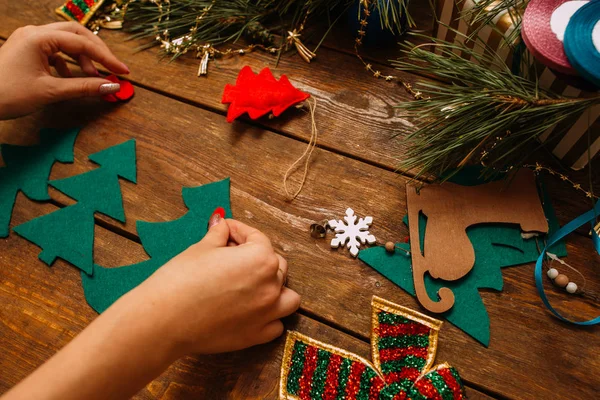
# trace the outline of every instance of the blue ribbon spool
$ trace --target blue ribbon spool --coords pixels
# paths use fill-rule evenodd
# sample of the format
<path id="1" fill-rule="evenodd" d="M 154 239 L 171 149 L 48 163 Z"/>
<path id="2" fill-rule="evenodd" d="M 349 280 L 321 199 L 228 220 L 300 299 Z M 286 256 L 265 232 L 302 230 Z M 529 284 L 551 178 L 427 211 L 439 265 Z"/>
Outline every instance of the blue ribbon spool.
<path id="1" fill-rule="evenodd" d="M 584 77 L 596 86 L 600 87 L 600 48 L 595 45 L 592 38 L 592 33 L 600 20 L 600 1 L 593 0 L 579 9 L 572 17 L 565 31 L 564 40 L 564 49 L 569 61 L 579 74 Z M 596 42 L 600 47 L 600 39 Z M 600 24 L 596 30 L 600 30 Z"/>
<path id="2" fill-rule="evenodd" d="M 600 324 L 600 316 L 591 320 L 580 322 L 572 321 L 564 317 L 556 310 L 551 306 L 545 293 L 543 286 L 542 276 L 543 262 L 548 248 L 582 226 L 589 223 L 594 223 L 597 215 L 600 215 L 600 201 L 598 201 L 593 209 L 578 217 L 568 223 L 552 235 L 548 240 L 546 245 L 536 263 L 535 272 L 535 281 L 538 292 L 545 306 L 556 316 L 563 321 L 574 324 L 583 326 L 592 325 Z M 593 242 L 596 250 L 600 255 L 600 237 L 592 228 Z"/>

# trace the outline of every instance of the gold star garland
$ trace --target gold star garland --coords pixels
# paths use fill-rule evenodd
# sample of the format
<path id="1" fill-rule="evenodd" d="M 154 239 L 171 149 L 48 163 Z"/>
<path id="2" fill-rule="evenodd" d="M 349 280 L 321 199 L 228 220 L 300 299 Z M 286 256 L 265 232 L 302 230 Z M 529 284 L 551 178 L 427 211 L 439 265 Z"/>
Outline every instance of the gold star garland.
<path id="1" fill-rule="evenodd" d="M 532 169 L 538 173 L 544 171 L 549 173 L 550 175 L 559 177 L 563 181 L 568 183 L 576 190 L 584 193 L 587 198 L 594 199 L 598 200 L 600 197 L 594 194 L 591 190 L 589 191 L 585 190 L 581 185 L 573 181 L 566 175 L 558 172 L 537 162 L 534 164 L 536 165 L 530 164 L 523 165 L 523 167 Z"/>
<path id="2" fill-rule="evenodd" d="M 371 4 L 370 0 L 360 0 L 359 6 L 361 18 L 359 23 L 360 25 L 354 46 L 355 54 L 363 64 L 368 72 L 372 73 L 376 79 L 382 78 L 389 82 L 396 80 L 403 86 L 407 93 L 409 93 L 416 100 L 420 100 L 424 98 L 421 92 L 413 89 L 412 85 L 395 76 L 382 74 L 381 71 L 374 69 L 372 64 L 365 61 L 362 57 L 359 50 L 363 43 L 363 41 L 366 35 L 366 30 L 368 26 L 368 18 L 371 14 L 370 8 Z"/>
<path id="3" fill-rule="evenodd" d="M 580 184 L 573 181 L 566 175 L 558 172 L 549 167 L 547 167 L 538 162 L 534 164 L 525 164 L 521 166 L 524 168 L 528 168 L 534 170 L 534 172 L 539 173 L 543 171 L 548 172 L 550 175 L 559 177 L 563 181 L 568 183 L 576 190 L 584 193 L 587 198 L 599 200 L 600 197 L 594 194 L 591 187 L 589 191 L 584 189 Z M 480 157 L 480 164 L 484 167 L 488 167 L 485 160 L 490 153 L 503 139 L 512 133 L 508 130 L 504 136 L 497 136 L 494 141 L 488 149 L 482 149 Z M 488 137 L 487 137 L 467 155 L 459 165 L 459 167 L 466 165 L 466 161 L 470 159 L 472 154 L 481 147 L 483 147 Z M 507 173 L 516 167 L 511 166 L 503 170 L 497 172 L 503 173 Z M 600 222 L 597 226 L 598 230 L 600 230 Z"/>

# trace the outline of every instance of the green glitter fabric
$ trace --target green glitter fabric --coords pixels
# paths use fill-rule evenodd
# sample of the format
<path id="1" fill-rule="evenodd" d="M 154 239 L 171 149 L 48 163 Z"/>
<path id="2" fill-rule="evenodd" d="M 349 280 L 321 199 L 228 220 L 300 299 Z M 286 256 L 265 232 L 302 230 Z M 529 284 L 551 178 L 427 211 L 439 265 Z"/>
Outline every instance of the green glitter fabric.
<path id="1" fill-rule="evenodd" d="M 327 368 L 329 364 L 331 353 L 321 349 L 318 349 L 318 357 L 317 366 L 312 379 L 313 383 L 312 385 L 311 396 L 313 398 L 322 398 L 323 396 L 325 384 L 327 377 Z"/>
<path id="2" fill-rule="evenodd" d="M 381 338 L 379 342 L 379 349 L 386 349 L 412 346 L 419 347 L 427 347 L 429 343 L 429 338 L 425 336 L 409 336 L 405 337 L 389 337 Z"/>
<path id="3" fill-rule="evenodd" d="M 378 317 L 379 323 L 384 324 L 389 324 L 391 325 L 400 323 L 405 324 L 410 322 L 410 320 L 409 320 L 403 316 L 399 315 L 395 315 L 387 312 L 379 312 Z"/>
<path id="4" fill-rule="evenodd" d="M 305 353 L 307 346 L 306 344 L 299 341 L 294 343 L 292 362 L 288 376 L 287 387 L 287 391 L 291 394 L 296 395 L 299 391 L 300 387 L 299 382 L 301 375 L 302 377 L 303 368 L 305 360 Z"/>

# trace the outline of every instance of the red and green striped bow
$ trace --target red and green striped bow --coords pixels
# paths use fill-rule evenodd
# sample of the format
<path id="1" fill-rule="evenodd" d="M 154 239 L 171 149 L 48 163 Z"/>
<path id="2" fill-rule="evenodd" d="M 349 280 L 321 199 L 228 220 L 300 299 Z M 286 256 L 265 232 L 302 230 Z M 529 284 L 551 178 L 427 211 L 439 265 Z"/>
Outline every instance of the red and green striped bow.
<path id="1" fill-rule="evenodd" d="M 83 25 L 87 24 L 91 18 L 104 2 L 106 0 L 68 0 L 63 5 L 56 9 L 57 14 L 68 20 L 73 20 L 79 22 Z"/>
<path id="2" fill-rule="evenodd" d="M 280 398 L 298 400 L 429 400 L 451 400 L 466 399 L 462 383 L 457 371 L 445 363 L 433 367 L 441 321 L 435 319 L 377 297 L 373 297 L 372 304 L 373 311 L 371 347 L 373 364 L 357 355 L 313 339 L 294 331 L 288 333 L 284 352 L 280 385 Z"/>

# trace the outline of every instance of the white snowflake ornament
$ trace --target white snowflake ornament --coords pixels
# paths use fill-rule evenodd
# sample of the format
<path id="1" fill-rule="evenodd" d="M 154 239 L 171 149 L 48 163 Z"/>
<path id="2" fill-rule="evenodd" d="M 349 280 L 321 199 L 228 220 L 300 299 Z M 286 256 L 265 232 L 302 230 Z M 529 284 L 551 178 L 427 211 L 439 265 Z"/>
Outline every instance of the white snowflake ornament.
<path id="1" fill-rule="evenodd" d="M 356 220 L 358 217 L 354 215 L 354 210 L 347 208 L 345 218 L 346 224 L 342 221 L 330 220 L 328 223 L 331 228 L 336 232 L 336 236 L 331 240 L 331 248 L 338 248 L 345 245 L 346 243 L 351 255 L 357 257 L 361 243 L 373 245 L 376 241 L 375 236 L 370 234 L 368 230 L 374 219 L 370 216 Z"/>

